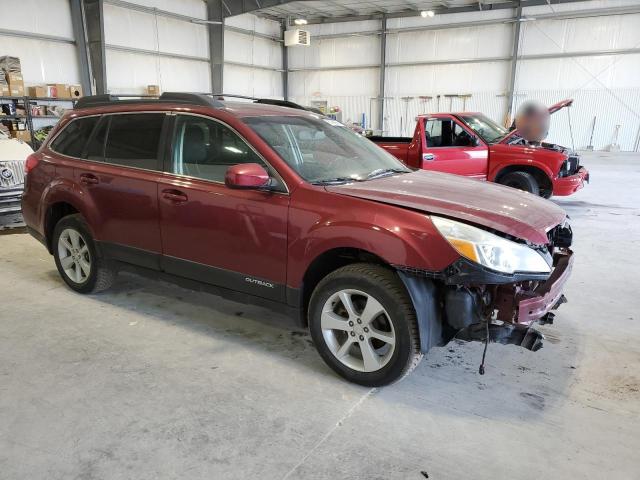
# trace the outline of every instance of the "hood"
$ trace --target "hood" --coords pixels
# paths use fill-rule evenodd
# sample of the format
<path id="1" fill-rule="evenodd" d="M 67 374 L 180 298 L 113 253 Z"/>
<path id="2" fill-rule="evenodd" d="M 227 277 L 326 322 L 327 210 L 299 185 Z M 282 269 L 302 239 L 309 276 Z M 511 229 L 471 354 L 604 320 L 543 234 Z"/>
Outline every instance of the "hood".
<path id="1" fill-rule="evenodd" d="M 0 162 L 5 161 L 24 161 L 33 151 L 28 144 L 18 140 L 0 135 Z"/>
<path id="2" fill-rule="evenodd" d="M 487 227 L 541 246 L 548 243 L 547 231 L 565 221 L 566 215 L 562 209 L 551 202 L 525 192 L 495 184 L 442 173 L 421 170 L 407 174 L 391 176 L 363 182 L 325 187 L 330 192 L 418 210 L 424 212 L 448 217 Z"/>

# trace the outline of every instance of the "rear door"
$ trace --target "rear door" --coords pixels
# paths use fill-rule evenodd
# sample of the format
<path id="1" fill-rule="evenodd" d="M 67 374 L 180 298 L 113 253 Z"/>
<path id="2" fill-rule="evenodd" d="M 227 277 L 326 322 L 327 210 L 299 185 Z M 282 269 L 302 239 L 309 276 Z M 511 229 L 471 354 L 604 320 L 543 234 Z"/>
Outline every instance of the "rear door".
<path id="1" fill-rule="evenodd" d="M 163 252 L 162 269 L 173 274 L 273 300 L 285 301 L 287 246 L 287 224 L 289 197 L 284 184 L 249 144 L 232 128 L 210 117 L 183 114 L 175 116 L 172 132 L 172 153 L 166 162 L 164 178 L 159 184 L 159 199 Z M 228 167 L 242 163 L 260 163 L 280 182 L 280 192 L 230 189 L 224 185 L 224 177 Z"/>
<path id="2" fill-rule="evenodd" d="M 471 177 L 486 180 L 488 163 L 488 147 L 470 130 L 453 117 L 449 115 L 419 119 L 424 122 L 424 129 L 422 169 L 438 171 Z"/>
<path id="3" fill-rule="evenodd" d="M 157 177 L 162 167 L 160 153 L 162 146 L 162 135 L 166 113 L 128 113 L 103 115 L 81 155 L 86 161 L 78 163 L 74 171 L 75 178 L 86 194 L 87 203 L 97 216 L 91 227 L 98 242 L 109 256 L 123 261 L 158 270 L 161 248 L 157 191 Z"/>

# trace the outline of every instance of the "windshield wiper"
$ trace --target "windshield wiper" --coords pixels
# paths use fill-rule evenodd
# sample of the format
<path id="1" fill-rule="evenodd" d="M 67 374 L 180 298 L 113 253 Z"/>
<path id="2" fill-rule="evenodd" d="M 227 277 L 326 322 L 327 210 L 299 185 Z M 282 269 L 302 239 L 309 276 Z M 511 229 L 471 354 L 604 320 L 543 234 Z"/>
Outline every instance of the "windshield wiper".
<path id="1" fill-rule="evenodd" d="M 339 184 L 353 182 L 357 182 L 362 181 L 362 179 L 350 177 L 336 177 L 336 178 L 317 180 L 309 183 L 316 185 L 320 185 Z"/>
<path id="2" fill-rule="evenodd" d="M 409 171 L 405 169 L 395 168 L 381 168 L 373 171 L 369 173 L 366 177 L 366 179 L 371 179 L 380 177 L 384 175 L 396 173 L 409 173 Z"/>

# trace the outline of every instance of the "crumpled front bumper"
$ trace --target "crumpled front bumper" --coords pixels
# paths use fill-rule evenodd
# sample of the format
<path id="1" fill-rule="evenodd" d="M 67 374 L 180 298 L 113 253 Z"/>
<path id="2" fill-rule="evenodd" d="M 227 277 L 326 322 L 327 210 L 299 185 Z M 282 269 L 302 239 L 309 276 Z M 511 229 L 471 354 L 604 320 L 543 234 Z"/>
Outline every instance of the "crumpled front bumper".
<path id="1" fill-rule="evenodd" d="M 584 183 L 589 182 L 590 176 L 588 170 L 581 166 L 575 174 L 565 177 L 558 177 L 553 179 L 553 196 L 567 196 L 572 194 L 584 187 Z"/>
<path id="2" fill-rule="evenodd" d="M 521 291 L 516 294 L 517 313 L 517 323 L 527 325 L 541 318 L 550 311 L 556 308 L 563 302 L 563 290 L 566 283 L 571 274 L 573 263 L 573 252 L 567 248 L 566 251 L 556 254 L 554 261 L 555 268 L 552 273 L 546 281 L 541 283 L 532 291 Z"/>
<path id="3" fill-rule="evenodd" d="M 21 198 L 23 191 L 23 185 L 17 185 L 19 186 L 8 188 L 0 188 L 0 216 L 16 213 L 21 211 Z"/>

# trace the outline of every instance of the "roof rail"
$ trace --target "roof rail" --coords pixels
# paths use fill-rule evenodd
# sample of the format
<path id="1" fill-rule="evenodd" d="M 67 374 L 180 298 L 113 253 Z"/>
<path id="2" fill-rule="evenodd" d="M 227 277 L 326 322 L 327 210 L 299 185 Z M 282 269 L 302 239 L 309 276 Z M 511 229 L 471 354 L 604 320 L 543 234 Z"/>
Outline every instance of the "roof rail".
<path id="1" fill-rule="evenodd" d="M 303 110 L 309 110 L 309 108 L 287 100 L 283 100 L 263 98 L 259 98 L 248 96 L 232 94 L 213 94 L 213 97 L 222 100 L 226 97 L 234 98 L 238 98 L 242 99 L 251 100 L 255 103 L 272 105 L 285 107 Z"/>
<path id="2" fill-rule="evenodd" d="M 87 96 L 81 98 L 74 104 L 74 109 L 79 109 L 103 106 L 109 106 L 117 104 L 161 103 L 183 103 L 202 106 L 218 108 L 223 107 L 222 103 L 210 94 L 171 92 L 166 92 L 159 96 L 138 94 L 110 94 Z"/>

